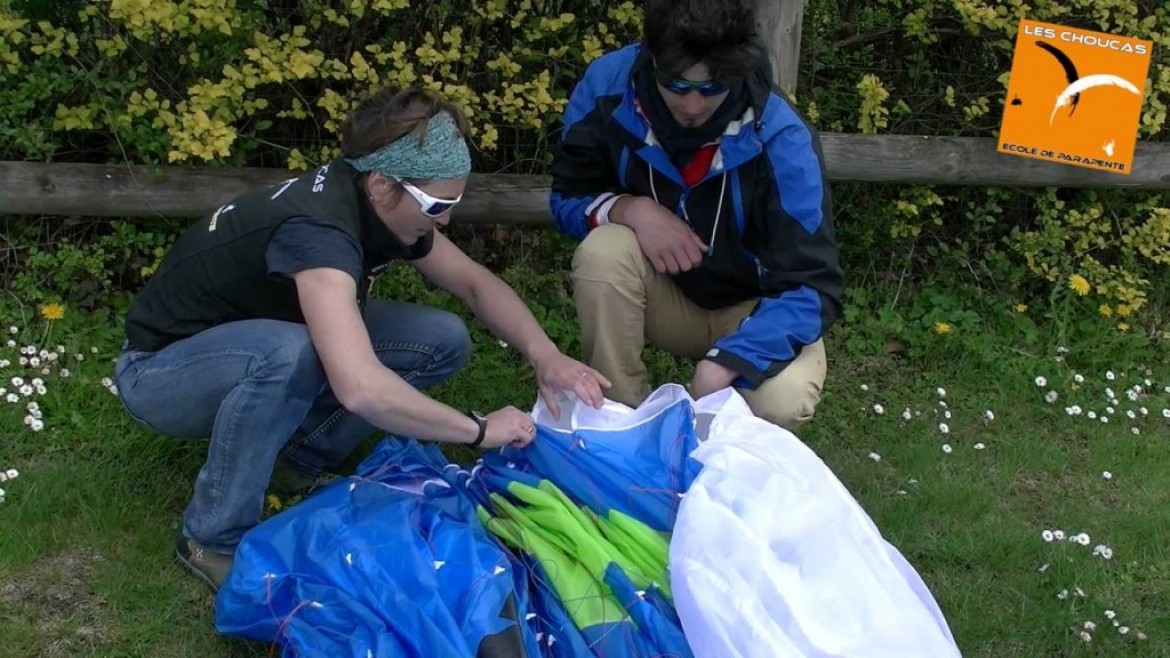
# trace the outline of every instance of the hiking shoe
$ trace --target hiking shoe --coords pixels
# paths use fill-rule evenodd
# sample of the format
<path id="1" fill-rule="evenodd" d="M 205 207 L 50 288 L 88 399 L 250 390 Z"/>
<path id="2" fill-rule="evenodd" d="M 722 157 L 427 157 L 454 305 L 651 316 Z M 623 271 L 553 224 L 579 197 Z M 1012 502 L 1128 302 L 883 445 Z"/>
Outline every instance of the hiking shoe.
<path id="1" fill-rule="evenodd" d="M 294 497 L 300 495 L 307 495 L 320 488 L 342 477 L 331 473 L 325 473 L 318 477 L 314 478 L 302 472 L 282 455 L 276 460 L 270 480 L 269 487 L 272 492 L 281 497 Z"/>
<path id="2" fill-rule="evenodd" d="M 234 559 L 233 555 L 227 555 L 213 552 L 203 547 L 194 540 L 180 534 L 176 547 L 176 558 L 179 564 L 210 587 L 215 594 L 226 579 L 231 569 Z"/>

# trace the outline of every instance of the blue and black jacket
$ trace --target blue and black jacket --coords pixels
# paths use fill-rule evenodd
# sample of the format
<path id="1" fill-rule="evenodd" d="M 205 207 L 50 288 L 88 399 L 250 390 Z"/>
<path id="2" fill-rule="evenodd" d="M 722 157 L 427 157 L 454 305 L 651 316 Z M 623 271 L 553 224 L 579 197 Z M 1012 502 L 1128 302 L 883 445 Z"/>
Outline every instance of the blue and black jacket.
<path id="1" fill-rule="evenodd" d="M 633 79 L 648 54 L 636 43 L 595 59 L 574 89 L 566 110 L 557 155 L 552 170 L 551 210 L 562 232 L 580 241 L 597 225 L 599 212 L 621 194 L 648 196 L 670 209 L 710 246 L 699 268 L 671 276 L 687 297 L 705 309 L 723 308 L 752 298 L 760 300 L 734 333 L 719 339 L 706 357 L 739 373 L 734 385 L 752 389 L 784 369 L 805 347 L 819 340 L 840 317 L 844 283 L 832 215 L 831 198 L 818 134 L 771 84 L 764 70 L 749 81 L 750 108 L 724 131 L 707 174 L 696 185 L 688 186 L 637 105 Z"/>

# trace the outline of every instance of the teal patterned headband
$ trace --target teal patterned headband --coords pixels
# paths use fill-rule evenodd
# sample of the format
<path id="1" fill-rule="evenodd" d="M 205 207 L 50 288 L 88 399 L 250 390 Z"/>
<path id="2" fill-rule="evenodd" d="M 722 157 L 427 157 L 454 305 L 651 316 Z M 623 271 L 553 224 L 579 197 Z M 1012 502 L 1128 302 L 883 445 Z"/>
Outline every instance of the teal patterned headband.
<path id="1" fill-rule="evenodd" d="M 419 180 L 446 180 L 466 177 L 471 171 L 470 153 L 466 141 L 459 132 L 455 120 L 449 113 L 439 112 L 428 121 L 424 137 L 420 139 L 407 135 L 372 153 L 356 158 L 345 159 L 360 172 L 374 171 L 385 176 Z"/>

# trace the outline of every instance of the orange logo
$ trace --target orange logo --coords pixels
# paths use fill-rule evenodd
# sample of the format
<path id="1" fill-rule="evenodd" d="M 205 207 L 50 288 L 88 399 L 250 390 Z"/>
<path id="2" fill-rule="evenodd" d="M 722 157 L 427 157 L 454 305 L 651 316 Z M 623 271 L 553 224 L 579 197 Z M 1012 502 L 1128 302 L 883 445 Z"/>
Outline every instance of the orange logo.
<path id="1" fill-rule="evenodd" d="M 1152 50 L 1150 41 L 1022 19 L 1016 41 L 997 151 L 1005 153 L 1129 175 L 1131 169 Z"/>

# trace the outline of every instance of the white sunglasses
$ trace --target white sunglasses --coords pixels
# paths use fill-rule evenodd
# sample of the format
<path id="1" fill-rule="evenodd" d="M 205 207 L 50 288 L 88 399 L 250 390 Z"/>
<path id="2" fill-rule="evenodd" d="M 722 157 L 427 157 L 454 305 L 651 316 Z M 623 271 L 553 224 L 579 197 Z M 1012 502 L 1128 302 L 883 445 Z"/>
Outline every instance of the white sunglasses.
<path id="1" fill-rule="evenodd" d="M 416 186 L 397 177 L 393 177 L 419 204 L 424 215 L 433 218 L 439 217 L 448 212 L 462 200 L 462 194 L 453 199 L 438 198 L 428 194 Z"/>

